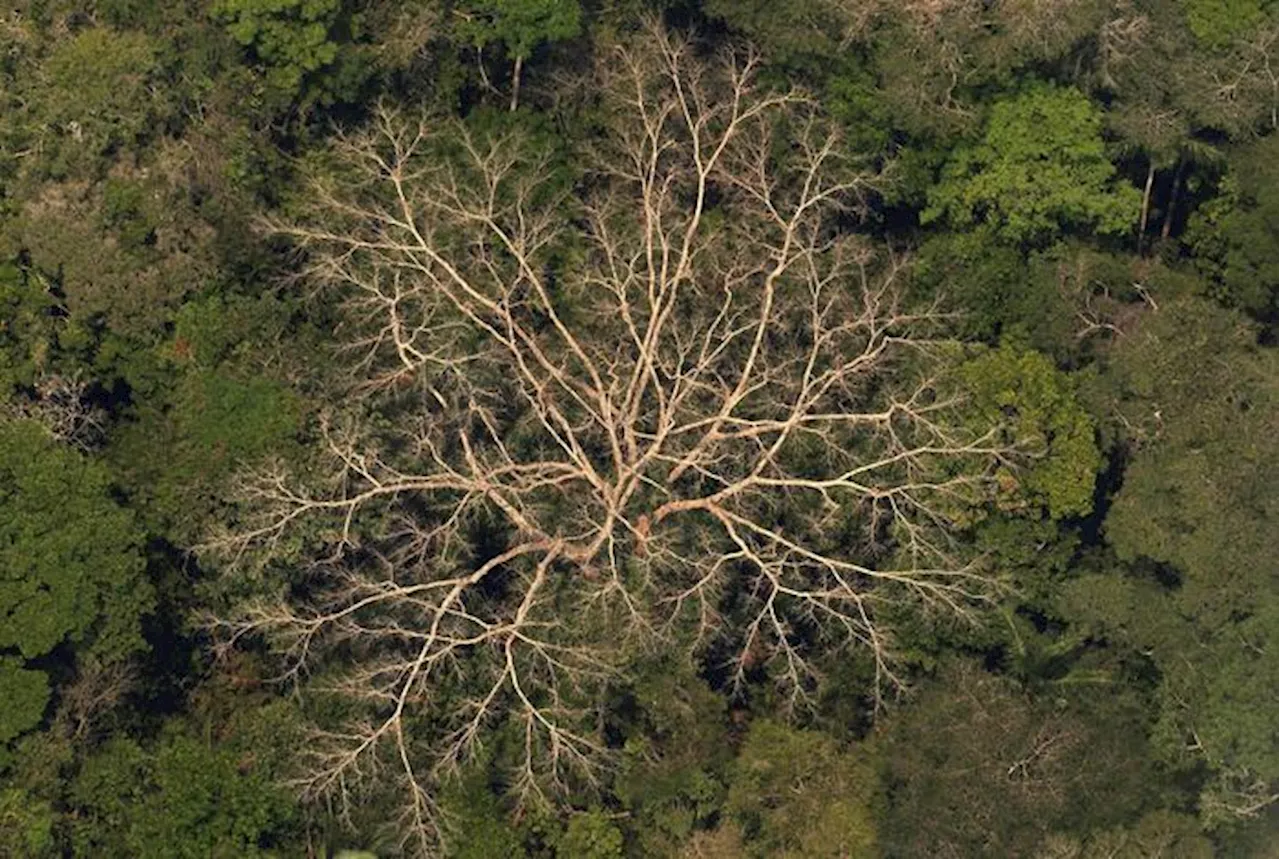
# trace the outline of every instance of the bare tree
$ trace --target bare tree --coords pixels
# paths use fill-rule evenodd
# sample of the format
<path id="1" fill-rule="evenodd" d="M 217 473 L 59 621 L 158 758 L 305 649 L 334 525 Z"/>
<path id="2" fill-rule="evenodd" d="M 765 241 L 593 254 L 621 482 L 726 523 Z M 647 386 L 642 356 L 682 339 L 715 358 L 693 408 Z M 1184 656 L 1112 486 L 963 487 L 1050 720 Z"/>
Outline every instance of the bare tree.
<path id="1" fill-rule="evenodd" d="M 839 141 L 803 94 L 759 87 L 754 55 L 707 62 L 655 25 L 635 47 L 617 49 L 594 73 L 601 125 L 574 160 L 588 170 L 568 177 L 548 148 L 518 131 L 478 132 L 456 122 L 379 113 L 370 131 L 341 140 L 332 173 L 314 184 L 314 218 L 270 225 L 305 248 L 309 279 L 345 301 L 344 332 L 356 357 L 351 396 L 323 422 L 324 460 L 301 477 L 281 468 L 256 474 L 244 484 L 245 519 L 216 544 L 236 557 L 305 545 L 306 579 L 283 598 L 213 622 L 226 640 L 263 635 L 283 653 L 289 675 L 340 697 L 358 715 L 342 730 L 317 732 L 305 787 L 349 800 L 365 778 L 398 779 L 404 786 L 407 832 L 427 855 L 437 839 L 431 789 L 439 775 L 498 734 L 521 749 L 513 783 L 525 797 L 589 783 L 604 754 L 597 724 L 601 693 L 637 652 L 660 645 L 700 648 L 713 639 L 735 643 L 737 682 L 752 668 L 768 671 L 799 706 L 815 688 L 812 643 L 865 645 L 886 688 L 896 683 L 892 633 L 878 620 L 885 606 L 914 603 L 964 614 L 990 595 L 996 582 L 955 558 L 948 532 L 990 489 L 997 466 L 1015 454 L 991 429 L 965 426 L 962 402 L 940 378 L 930 312 L 911 313 L 898 301 L 896 260 L 880 261 L 845 228 L 872 177 L 844 159 Z"/>
<path id="2" fill-rule="evenodd" d="M 59 692 L 60 702 L 53 724 L 61 734 L 77 742 L 88 742 L 101 727 L 104 720 L 137 685 L 137 672 L 134 663 L 119 660 L 104 661 L 92 656 L 86 656 L 78 660 L 75 678 Z"/>
<path id="3" fill-rule="evenodd" d="M 92 404 L 89 395 L 89 385 L 77 374 L 67 376 L 43 371 L 36 377 L 29 395 L 0 404 L 0 416 L 12 419 L 36 421 L 54 438 L 60 442 L 72 445 L 84 451 L 91 451 L 101 443 L 105 432 L 103 410 Z"/>

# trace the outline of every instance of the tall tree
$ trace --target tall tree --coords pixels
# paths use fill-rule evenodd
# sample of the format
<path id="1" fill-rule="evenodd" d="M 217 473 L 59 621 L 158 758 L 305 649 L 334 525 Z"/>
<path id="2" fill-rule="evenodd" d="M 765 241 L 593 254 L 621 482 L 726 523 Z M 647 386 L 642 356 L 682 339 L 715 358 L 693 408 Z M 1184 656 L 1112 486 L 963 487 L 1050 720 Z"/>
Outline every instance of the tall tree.
<path id="1" fill-rule="evenodd" d="M 457 6 L 454 13 L 461 17 L 459 33 L 478 50 L 493 42 L 501 42 L 513 62 L 510 103 L 511 110 L 518 108 L 523 66 L 542 42 L 572 38 L 580 32 L 582 11 L 579 0 L 467 0 Z"/>
<path id="2" fill-rule="evenodd" d="M 961 228 L 980 224 L 1012 243 L 1038 243 L 1071 229 L 1116 234 L 1131 229 L 1139 214 L 1138 190 L 1118 180 L 1101 138 L 1102 114 L 1086 96 L 1076 90 L 1035 84 L 1015 96 L 994 102 L 980 142 L 960 148 L 951 155 L 921 217 L 923 223 L 944 219 Z"/>
<path id="3" fill-rule="evenodd" d="M 803 94 L 758 89 L 752 60 L 706 65 L 655 25 L 638 45 L 616 51 L 595 72 L 604 125 L 580 150 L 584 173 L 573 182 L 516 122 L 482 128 L 382 114 L 370 134 L 346 138 L 334 152 L 337 170 L 316 180 L 311 220 L 275 224 L 309 254 L 309 276 L 343 300 L 358 359 L 353 401 L 321 424 L 322 450 L 307 474 L 263 473 L 246 482 L 244 519 L 219 543 L 244 557 L 258 547 L 309 570 L 281 600 L 263 600 L 213 623 L 228 639 L 265 635 L 295 676 L 320 670 L 353 718 L 310 743 L 313 790 L 346 793 L 374 774 L 400 781 L 418 850 L 432 849 L 432 775 L 454 764 L 495 729 L 514 743 L 512 785 L 521 794 L 588 786 L 602 747 L 596 716 L 604 689 L 637 649 L 674 639 L 696 649 L 713 640 L 733 649 L 736 679 L 765 670 L 794 705 L 807 702 L 814 679 L 810 645 L 869 647 L 880 685 L 897 682 L 892 634 L 880 617 L 882 607 L 921 603 L 964 614 L 990 593 L 994 582 L 957 553 L 948 517 L 999 492 L 997 468 L 1040 454 L 1003 439 L 938 378 L 943 370 L 926 337 L 932 318 L 899 305 L 893 265 L 879 267 L 863 241 L 836 229 L 873 177 L 842 159 L 839 140 Z"/>

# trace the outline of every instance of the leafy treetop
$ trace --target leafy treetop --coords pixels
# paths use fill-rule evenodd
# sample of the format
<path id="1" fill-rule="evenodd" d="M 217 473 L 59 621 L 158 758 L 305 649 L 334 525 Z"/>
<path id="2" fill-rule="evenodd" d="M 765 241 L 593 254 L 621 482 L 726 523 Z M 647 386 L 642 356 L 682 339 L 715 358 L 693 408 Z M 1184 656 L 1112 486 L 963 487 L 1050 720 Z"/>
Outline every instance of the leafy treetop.
<path id="1" fill-rule="evenodd" d="M 35 422 L 19 421 L 0 426 L 0 597 L 0 647 L 13 648 L 28 660 L 45 655 L 64 641 L 89 642 L 93 651 L 107 657 L 121 657 L 143 645 L 138 628 L 139 617 L 149 610 L 151 599 L 132 515 L 111 498 L 107 470 L 73 450 L 60 447 Z"/>
<path id="2" fill-rule="evenodd" d="M 544 41 L 571 38 L 579 32 L 581 25 L 581 8 L 577 0 L 471 0 L 460 5 L 460 11 L 464 16 L 459 35 L 479 47 L 494 41 L 501 41 L 513 59 L 528 59 L 537 45 Z"/>
<path id="3" fill-rule="evenodd" d="M 920 215 L 923 224 L 944 220 L 958 228 L 985 226 L 1004 240 L 1016 243 L 1044 243 L 1065 228 L 1081 228 L 1105 234 L 1120 234 L 1131 228 L 1140 212 L 1140 196 L 1137 189 L 1117 181 L 1101 135 L 1102 113 L 1084 94 L 1076 90 L 1035 83 L 1014 96 L 995 102 L 979 142 L 957 149 L 945 164 L 940 182 L 929 194 L 929 204 Z"/>
<path id="4" fill-rule="evenodd" d="M 1074 379 L 1056 369 L 1045 355 L 1006 344 L 968 361 L 959 369 L 964 386 L 969 391 L 976 416 L 984 425 L 1001 424 L 1017 446 L 1034 452 L 1038 457 L 1032 466 L 1015 477 L 1012 472 L 1001 472 L 1001 506 L 1006 509 L 1044 509 L 1052 519 L 1086 515 L 1091 509 L 1095 478 L 1103 463 L 1095 443 L 1093 421 L 1076 397 Z"/>
<path id="5" fill-rule="evenodd" d="M 21 661 L 44 657 L 64 642 L 87 645 L 90 652 L 106 659 L 120 659 L 143 646 L 138 619 L 151 608 L 152 596 L 139 549 L 141 540 L 131 513 L 111 499 L 107 470 L 72 449 L 61 446 L 39 425 L 28 420 L 0 424 L 0 667 L 8 693 L 0 710 L 0 740 L 8 740 L 36 724 L 42 716 L 47 690 L 42 672 L 25 669 Z"/>

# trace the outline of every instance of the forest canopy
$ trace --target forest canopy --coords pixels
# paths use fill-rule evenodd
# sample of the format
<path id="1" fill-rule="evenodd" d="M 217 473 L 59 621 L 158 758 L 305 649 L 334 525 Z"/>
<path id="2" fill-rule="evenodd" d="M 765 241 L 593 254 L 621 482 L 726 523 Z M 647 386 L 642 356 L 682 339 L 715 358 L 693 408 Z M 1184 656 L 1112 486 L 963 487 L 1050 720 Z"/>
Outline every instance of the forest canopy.
<path id="1" fill-rule="evenodd" d="M 0 854 L 17 856 L 510 857 L 1262 857 L 1277 851 L 1277 433 L 1277 10 L 1257 0 L 888 1 L 872 0 L 457 0 L 21 0 L 0 22 L 0 754 Z"/>

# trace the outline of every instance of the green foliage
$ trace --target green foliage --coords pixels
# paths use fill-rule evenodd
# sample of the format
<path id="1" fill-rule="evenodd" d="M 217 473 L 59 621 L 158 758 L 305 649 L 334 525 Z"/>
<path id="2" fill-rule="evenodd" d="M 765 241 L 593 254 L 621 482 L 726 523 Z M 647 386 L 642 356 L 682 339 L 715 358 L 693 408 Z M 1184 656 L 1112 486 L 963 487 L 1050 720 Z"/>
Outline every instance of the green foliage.
<path id="1" fill-rule="evenodd" d="M 98 340 L 121 338 L 130 352 L 145 350 L 156 341 L 182 301 L 218 276 L 208 225 L 194 213 L 181 192 L 161 177 L 144 177 L 140 171 L 130 171 L 131 179 L 116 178 L 100 183 L 69 182 L 45 183 L 12 224 L 7 238 L 28 260 L 29 279 L 61 294 L 60 304 L 68 327 L 95 331 Z"/>
<path id="2" fill-rule="evenodd" d="M 972 528 L 972 547 L 986 570 L 1011 587 L 1006 599 L 1000 607 L 959 620 L 943 615 L 905 624 L 896 642 L 906 659 L 926 670 L 932 670 L 953 651 L 1000 655 L 1003 669 L 1028 684 L 1054 681 L 1072 673 L 1077 637 L 1043 634 L 1026 621 L 1027 614 L 1052 615 L 1064 581 L 1070 577 L 1074 559 L 1080 548 L 1080 540 L 1064 523 L 1041 518 L 999 514 L 986 517 Z"/>
<path id="3" fill-rule="evenodd" d="M 1276 354 L 1256 347 L 1251 329 L 1232 313 L 1199 299 L 1183 299 L 1162 306 L 1116 348 L 1106 374 L 1099 378 L 1100 397 L 1134 452 L 1104 526 L 1119 558 L 1133 565 L 1131 572 L 1082 579 L 1067 590 L 1067 608 L 1121 642 L 1149 654 L 1161 672 L 1158 748 L 1172 762 L 1207 763 L 1216 774 L 1201 799 L 1201 813 L 1212 822 L 1245 816 L 1273 782 L 1277 758 L 1274 724 L 1277 588 L 1275 572 L 1277 502 L 1275 489 L 1277 416 Z"/>
<path id="4" fill-rule="evenodd" d="M 755 43 L 767 46 L 781 62 L 794 62 L 808 55 L 828 57 L 838 53 L 838 36 L 843 24 L 838 8 L 823 2 L 763 0 L 706 0 L 703 6 L 707 15 L 721 20 L 752 39 Z"/>
<path id="5" fill-rule="evenodd" d="M 1066 697 L 1037 702 L 1006 678 L 993 675 L 966 661 L 944 665 L 936 680 L 925 686 L 889 720 L 879 740 L 888 809 L 882 819 L 882 842 L 886 856 L 1028 856 L 1049 833 L 1068 826 L 1086 828 L 1113 825 L 1143 807 L 1151 771 L 1146 761 L 1140 703 L 1120 698 L 1111 689 L 1071 706 Z"/>
<path id="6" fill-rule="evenodd" d="M 709 825 L 721 808 L 725 794 L 724 773 L 730 754 L 725 701 L 692 672 L 691 668 L 673 660 L 645 667 L 631 691 L 633 712 L 627 732 L 621 771 L 613 789 L 630 815 L 633 844 L 653 856 L 669 853 L 698 829 Z"/>
<path id="7" fill-rule="evenodd" d="M 874 761 L 863 747 L 842 751 L 831 737 L 817 732 L 798 731 L 767 719 L 753 721 L 732 767 L 725 811 L 740 823 L 747 838 L 749 855 L 775 857 L 868 857 L 878 856 L 876 820 L 878 793 Z"/>
<path id="8" fill-rule="evenodd" d="M 1211 859 L 1214 855 L 1213 845 L 1202 833 L 1195 818 L 1162 809 L 1145 815 L 1136 824 L 1126 827 L 1118 827 L 1095 833 L 1083 838 L 1061 835 L 1050 836 L 1035 854 L 1035 859 L 1163 859 Z"/>
<path id="9" fill-rule="evenodd" d="M 492 857 L 558 857 L 564 859 L 622 859 L 624 835 L 608 814 L 598 809 L 582 812 L 571 812 L 563 826 L 553 817 L 541 812 L 525 810 L 518 823 L 500 799 L 501 787 L 489 781 L 490 756 L 486 754 L 466 767 L 459 776 L 446 782 L 437 799 L 445 824 L 445 854 L 451 859 L 488 859 Z"/>
<path id="10" fill-rule="evenodd" d="M 44 656 L 64 641 L 85 645 L 105 658 L 122 658 L 143 645 L 138 626 L 140 617 L 151 609 L 151 593 L 146 581 L 133 515 L 111 499 L 109 475 L 101 465 L 55 443 L 40 426 L 23 420 L 0 425 L 0 571 L 0 647 L 15 649 L 28 659 Z"/>
<path id="11" fill-rule="evenodd" d="M 1130 144 L 1167 163 L 1176 159 L 1179 150 L 1194 146 L 1198 141 L 1225 137 L 1245 140 L 1263 129 L 1274 127 L 1274 82 L 1268 71 L 1253 60 L 1261 46 L 1274 39 L 1277 11 L 1274 4 L 1232 0 L 1143 0 L 1134 7 L 1144 20 L 1141 35 L 1121 36 L 1122 49 L 1098 65 L 1091 76 L 1111 97 L 1109 124 Z"/>
<path id="12" fill-rule="evenodd" d="M 843 62 L 822 65 L 832 71 L 823 86 L 822 103 L 835 121 L 839 123 L 845 135 L 845 145 L 856 153 L 879 153 L 888 149 L 891 142 L 892 112 L 879 96 L 874 77 L 869 69 L 849 54 L 843 53 Z"/>
<path id="13" fill-rule="evenodd" d="M 142 844 L 156 845 L 138 852 L 151 856 L 163 845 L 182 845 L 179 853 L 194 857 L 234 851 L 246 856 L 256 845 L 262 834 L 287 821 L 292 811 L 290 798 L 252 770 L 252 758 L 238 759 L 227 753 L 212 755 L 203 742 L 190 738 L 178 738 L 161 747 L 154 760 L 154 786 L 156 793 L 135 825 L 132 837 Z"/>
<path id="14" fill-rule="evenodd" d="M 519 725 L 503 727 L 475 764 L 433 798 L 445 813 L 450 857 L 615 857 L 1030 856 L 1036 859 L 1275 856 L 1277 599 L 1277 370 L 1275 342 L 1277 217 L 1274 62 L 1277 6 L 1257 0 L 922 2 L 807 0 L 662 1 L 656 5 L 694 32 L 697 52 L 760 50 L 767 87 L 804 90 L 841 129 L 840 157 L 891 168 L 867 193 L 868 217 L 824 223 L 833 235 L 852 229 L 914 255 L 909 307 L 942 301 L 956 316 L 939 335 L 993 347 L 949 346 L 965 358 L 937 395 L 967 395 L 972 429 L 993 424 L 1023 451 L 994 498 L 960 498 L 947 549 L 1011 585 L 1007 599 L 962 618 L 873 606 L 919 685 L 870 724 L 871 659 L 829 647 L 798 613 L 789 617 L 822 679 L 807 731 L 774 721 L 772 691 L 750 680 L 749 706 L 706 683 L 723 666 L 635 656 L 605 700 L 563 700 L 598 719 L 617 756 L 599 784 L 519 812 L 499 771 L 520 751 Z M 635 27 L 640 1 L 583 5 L 575 0 L 360 0 L 16 0 L 0 21 L 0 691 L 0 856 L 302 856 L 315 844 L 353 844 L 397 856 L 387 779 L 372 779 L 347 832 L 324 832 L 326 809 L 301 810 L 279 785 L 301 748 L 293 705 L 261 682 L 268 666 L 210 662 L 188 630 L 225 588 L 188 559 L 226 499 L 236 470 L 272 456 L 308 462 L 304 396 L 348 391 L 327 345 L 335 330 L 326 306 L 272 294 L 305 264 L 253 231 L 261 220 L 308 217 L 292 180 L 294 165 L 334 159 L 333 130 L 359 132 L 368 103 L 415 110 L 428 102 L 459 130 L 425 145 L 417 165 L 483 188 L 465 147 L 517 153 L 497 197 L 525 192 L 566 220 L 596 181 L 576 160 L 610 119 L 590 87 L 567 85 Z M 41 413 L 43 383 L 81 380 L 105 424 L 84 453 L 17 415 Z M 485 62 L 538 60 L 548 85 L 518 111 L 496 110 L 465 48 Z M 564 319 L 583 307 L 576 246 L 540 248 Z M 1125 253 L 1147 167 L 1153 167 L 1147 238 L 1168 226 L 1173 240 Z M 1110 496 L 1091 517 L 1100 458 L 1094 428 L 1111 448 Z M 142 547 L 172 549 L 171 582 L 146 572 Z M 444 694 L 468 696 L 476 681 L 465 658 Z M 722 163 L 711 190 L 727 202 L 739 164 Z M 93 686 L 94 664 L 127 674 L 120 688 Z M 557 165 L 537 188 L 517 187 L 542 158 Z M 799 505 L 773 512 L 785 528 L 818 511 Z M 732 619 L 742 593 L 729 587 L 712 609 Z M 419 409 L 418 388 L 392 391 L 396 408 Z M 610 620 L 574 614 L 567 633 Z M 954 659 L 976 653 L 1004 677 Z M 328 679 L 346 653 L 314 670 Z M 735 227 L 717 211 L 707 231 Z M 521 431 L 502 441 L 520 455 Z M 823 456 L 818 445 L 782 455 Z M 543 50 L 570 38 L 578 50 Z"/>
<path id="15" fill-rule="evenodd" d="M 1210 295 L 1223 304 L 1244 310 L 1258 317 L 1274 316 L 1278 283 L 1276 250 L 1280 235 L 1277 230 L 1280 214 L 1276 195 L 1270 192 L 1279 182 L 1276 139 L 1274 135 L 1250 144 L 1231 154 L 1227 174 L 1220 183 L 1218 194 L 1197 209 L 1190 218 L 1183 240 L 1194 256 L 1195 265 L 1208 281 Z"/>
<path id="16" fill-rule="evenodd" d="M 104 182 L 102 216 L 105 228 L 117 230 L 122 244 L 129 250 L 139 250 L 155 238 L 155 227 L 147 216 L 145 201 L 147 189 L 140 183 L 124 181 L 112 178 Z"/>
<path id="17" fill-rule="evenodd" d="M 204 371 L 214 370 L 220 365 L 243 355 L 252 348 L 252 341 L 247 341 L 245 335 L 267 322 L 280 315 L 281 309 L 266 299 L 256 300 L 239 296 L 214 293 L 186 302 L 176 313 L 172 341 L 169 346 L 169 353 L 174 363 Z"/>
<path id="18" fill-rule="evenodd" d="M 152 751 L 129 739 L 115 739 L 85 761 L 71 788 L 72 840 L 76 856 L 122 855 L 181 857 L 235 857 L 272 855 L 267 845 L 293 824 L 294 802 L 257 760 L 267 749 L 266 743 L 238 750 L 232 745 L 211 748 L 205 740 L 179 733 L 162 739 Z"/>
<path id="19" fill-rule="evenodd" d="M 458 4 L 457 13 L 463 17 L 457 29 L 461 38 L 478 48 L 493 42 L 502 42 L 511 58 L 519 60 L 528 59 L 539 43 L 571 38 L 577 35 L 581 27 L 581 7 L 578 0 L 465 0 Z"/>
<path id="20" fill-rule="evenodd" d="M 1238 37 L 1251 35 L 1263 25 L 1268 4 L 1254 0 L 1182 0 L 1188 25 L 1197 40 L 1209 48 L 1225 47 Z"/>
<path id="21" fill-rule="evenodd" d="M 208 372 L 189 375 L 182 388 L 176 406 L 179 422 L 179 434 L 194 450 L 213 455 L 229 465 L 271 449 L 278 440 L 286 438 L 297 424 L 297 408 L 291 397 L 279 384 L 264 378 L 244 379 Z"/>
<path id="22" fill-rule="evenodd" d="M 622 834 L 608 816 L 598 810 L 572 815 L 565 830 L 556 843 L 557 856 L 566 859 L 619 859 L 624 855 Z"/>
<path id="23" fill-rule="evenodd" d="M 1005 510 L 1043 509 L 1051 519 L 1086 515 L 1092 508 L 1093 487 L 1102 461 L 1094 441 L 1094 425 L 1086 409 L 1077 401 L 1073 379 L 1057 370 L 1049 359 L 1039 353 L 1006 345 L 969 360 L 958 370 L 963 387 L 969 392 L 976 419 L 986 424 L 1002 425 L 1007 438 L 1036 457 L 1030 466 L 1017 474 L 1005 471 L 1000 474 L 1000 506 Z"/>
<path id="24" fill-rule="evenodd" d="M 279 335 L 288 309 L 274 299 L 211 295 L 184 304 L 177 312 L 170 341 L 147 353 L 129 352 L 149 359 L 147 377 L 155 380 L 155 389 L 143 390 L 142 402 L 116 429 L 108 455 L 150 526 L 183 541 L 197 538 L 204 518 L 216 503 L 229 474 L 268 455 L 289 453 L 303 414 L 303 402 L 286 385 L 252 366 L 261 359 L 264 341 Z M 129 378 L 135 390 L 143 389 L 137 371 Z M 294 344 L 300 346 L 305 339 L 295 334 Z M 163 449 L 162 457 L 144 453 Z"/>
<path id="25" fill-rule="evenodd" d="M 993 344 L 1005 339 L 1031 347 L 1054 359 L 1059 367 L 1086 364 L 1110 324 L 1131 314 L 1142 299 L 1139 289 L 1158 292 L 1184 288 L 1177 283 L 1186 277 L 1151 261 L 1097 248 L 1077 238 L 1031 252 L 1002 243 L 990 230 L 963 231 L 929 235 L 920 246 L 912 271 L 911 290 L 920 302 L 942 299 L 945 307 L 956 312 L 954 329 L 962 340 L 978 339 Z"/>
<path id="26" fill-rule="evenodd" d="M 139 548 L 142 541 L 131 514 L 111 499 L 109 478 L 104 467 L 55 442 L 40 425 L 26 421 L 0 422 L 0 649 L 0 672 L 7 695 L 0 711 L 0 743 L 6 743 L 40 723 L 51 692 L 45 671 L 26 668 L 23 661 L 45 657 L 65 642 L 107 660 L 121 660 L 143 647 L 139 619 L 152 609 L 152 594 Z"/>
<path id="27" fill-rule="evenodd" d="M 287 453 L 301 421 L 301 403 L 285 386 L 267 377 L 246 378 L 245 374 L 213 370 L 196 370 L 180 377 L 169 411 L 141 411 L 135 420 L 120 429 L 111 453 L 119 461 L 123 478 L 146 504 L 151 523 L 185 540 L 196 538 L 202 522 L 222 493 L 225 480 L 237 470 L 271 454 Z M 140 450 L 164 448 L 165 457 L 143 457 Z"/>
<path id="28" fill-rule="evenodd" d="M 157 47 L 146 35 L 136 32 L 120 32 L 98 27 L 86 29 L 57 45 L 45 65 L 50 85 L 43 104 L 48 120 L 58 125 L 72 149 L 83 145 L 95 155 L 108 148 L 132 143 L 149 130 L 166 111 L 154 85 L 157 69 Z"/>
<path id="29" fill-rule="evenodd" d="M 1121 422 L 1134 454 L 1105 526 L 1111 542 L 1124 561 L 1144 557 L 1175 566 L 1185 577 L 1182 583 L 1193 615 L 1213 626 L 1254 603 L 1273 571 L 1276 538 L 1272 529 L 1260 526 L 1276 518 L 1276 451 L 1270 442 L 1276 431 L 1276 353 L 1256 347 L 1253 332 L 1241 317 L 1200 300 L 1184 299 L 1164 305 L 1145 319 L 1139 330 L 1119 344 L 1099 385 L 1115 421 Z"/>
<path id="30" fill-rule="evenodd" d="M 54 819 L 53 810 L 48 802 L 37 800 L 20 788 L 0 788 L 0 854 L 31 859 L 53 855 L 54 840 L 52 831 Z M 5 685 L 0 688 L 9 688 Z"/>
<path id="31" fill-rule="evenodd" d="M 268 78 L 271 84 L 283 92 L 294 93 L 300 89 L 304 76 L 321 70 L 333 63 L 338 56 L 339 45 L 332 40 L 331 33 L 341 12 L 341 0 L 219 0 L 215 7 L 215 15 L 226 24 L 228 31 L 239 44 L 252 50 L 255 56 L 268 67 Z"/>
<path id="32" fill-rule="evenodd" d="M 0 744 L 5 744 L 39 724 L 42 719 L 51 693 L 47 675 L 41 671 L 24 668 L 22 659 L 5 656 L 0 658 L 0 688 L 5 692 L 3 704 L 0 704 Z"/>
<path id="33" fill-rule="evenodd" d="M 983 225 L 1002 240 L 1015 243 L 1045 243 L 1066 229 L 1120 235 L 1133 227 L 1140 209 L 1138 190 L 1117 180 L 1102 139 L 1102 113 L 1086 96 L 1074 89 L 1032 85 L 1013 97 L 995 101 L 979 142 L 958 148 L 945 165 L 939 184 L 929 193 L 929 205 L 921 214 L 922 224 L 944 220 L 959 228 Z"/>
<path id="34" fill-rule="evenodd" d="M 941 297 L 949 307 L 958 310 L 957 333 L 964 339 L 978 339 L 994 344 L 1004 337 L 1024 341 L 1051 356 L 1066 352 L 1078 345 L 1070 333 L 1077 320 L 1067 295 L 1058 286 L 1057 278 L 1046 277 L 1043 269 L 1050 265 L 1000 241 L 988 229 L 965 232 L 936 234 L 924 240 L 912 272 L 912 287 L 922 298 Z"/>
<path id="35" fill-rule="evenodd" d="M 879 154 L 889 149 L 897 118 L 881 91 L 875 67 L 863 50 L 852 50 L 842 37 L 849 33 L 848 9 L 834 3 L 810 0 L 705 0 L 702 11 L 746 37 L 765 51 L 767 62 L 762 74 L 772 87 L 782 90 L 799 85 L 819 93 L 824 110 L 840 125 L 845 135 L 843 144 L 854 153 Z"/>
<path id="36" fill-rule="evenodd" d="M 42 372 L 50 369 L 59 356 L 62 340 L 54 311 L 58 307 L 44 280 L 34 273 L 10 264 L 0 264 L 0 402 L 5 401 L 17 386 L 31 387 Z"/>
<path id="37" fill-rule="evenodd" d="M 496 856 L 515 857 L 525 856 L 523 833 L 511 825 L 509 816 L 492 789 L 483 766 L 472 765 L 459 777 L 446 783 L 438 799 L 446 827 L 446 855 L 452 859 L 485 859 Z"/>

